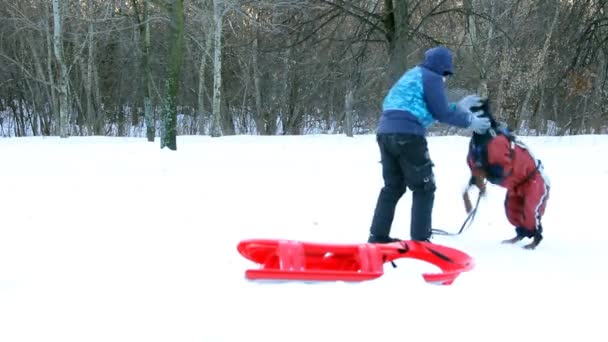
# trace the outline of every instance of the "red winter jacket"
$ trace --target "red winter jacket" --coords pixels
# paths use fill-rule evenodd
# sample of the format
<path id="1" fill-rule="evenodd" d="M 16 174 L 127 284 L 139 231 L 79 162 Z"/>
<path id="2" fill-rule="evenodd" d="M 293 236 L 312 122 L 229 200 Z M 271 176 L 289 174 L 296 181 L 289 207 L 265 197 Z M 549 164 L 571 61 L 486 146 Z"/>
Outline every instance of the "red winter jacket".
<path id="1" fill-rule="evenodd" d="M 514 142 L 512 146 L 508 138 L 503 135 L 498 135 L 487 143 L 487 166 L 484 171 L 488 181 L 505 188 L 511 190 L 524 183 L 528 180 L 537 167 L 535 159 L 525 147 Z M 467 157 L 467 162 L 472 172 L 472 176 L 480 176 L 484 173 L 480 169 L 476 167 L 473 153 L 470 151 Z M 511 157 L 511 150 L 513 147 L 513 154 Z"/>

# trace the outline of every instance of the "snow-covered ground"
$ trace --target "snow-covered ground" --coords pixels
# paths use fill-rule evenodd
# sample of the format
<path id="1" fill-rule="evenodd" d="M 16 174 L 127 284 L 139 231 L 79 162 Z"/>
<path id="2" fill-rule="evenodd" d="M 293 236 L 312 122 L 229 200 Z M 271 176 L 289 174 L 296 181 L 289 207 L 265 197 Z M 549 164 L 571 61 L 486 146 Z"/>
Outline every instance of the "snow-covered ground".
<path id="1" fill-rule="evenodd" d="M 252 238 L 280 238 L 307 241 L 350 243 L 365 242 L 381 180 L 378 150 L 373 135 L 355 137 L 312 135 L 295 137 L 286 136 L 178 137 L 178 151 L 160 150 L 158 138 L 153 144 L 139 138 L 73 137 L 66 139 L 37 137 L 0 139 L 0 342 L 33 341 L 123 342 L 306 341 L 497 341 L 608 341 L 605 319 L 608 302 L 608 230 L 605 225 L 608 170 L 608 136 L 546 137 L 522 137 L 544 164 L 553 186 L 544 221 L 545 239 L 535 252 L 498 243 L 515 233 L 503 214 L 503 189 L 490 187 L 473 225 L 459 237 L 435 236 L 433 242 L 461 249 L 475 258 L 476 268 L 459 276 L 451 287 L 426 284 L 420 274 L 436 270 L 432 265 L 410 259 L 397 260 L 397 269 L 387 264 L 382 278 L 362 283 L 262 283 L 246 281 L 244 271 L 256 266 L 238 254 L 236 246 L 240 240 Z M 460 195 L 468 177 L 465 156 L 468 139 L 454 136 L 428 138 L 438 186 L 433 219 L 435 228 L 457 232 L 466 216 Z M 411 195 L 408 191 L 399 205 L 391 235 L 408 239 Z"/>

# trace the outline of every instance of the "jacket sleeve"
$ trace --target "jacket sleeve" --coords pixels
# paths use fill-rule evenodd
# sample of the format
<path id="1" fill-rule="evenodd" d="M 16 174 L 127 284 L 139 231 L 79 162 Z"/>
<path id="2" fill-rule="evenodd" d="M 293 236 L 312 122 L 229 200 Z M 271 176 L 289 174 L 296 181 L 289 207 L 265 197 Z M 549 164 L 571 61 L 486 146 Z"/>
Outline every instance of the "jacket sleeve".
<path id="1" fill-rule="evenodd" d="M 457 108 L 457 106 L 448 104 L 447 97 L 445 93 L 445 86 L 442 77 L 425 69 L 422 73 L 422 77 L 424 97 L 429 111 L 436 120 L 443 123 L 462 128 L 468 128 L 471 123 L 471 119 L 470 114 Z"/>
<path id="2" fill-rule="evenodd" d="M 502 173 L 503 177 L 512 174 L 513 168 L 511 157 L 510 142 L 506 137 L 501 135 L 492 140 L 488 145 L 488 163 L 494 166 L 498 166 L 502 169 Z"/>

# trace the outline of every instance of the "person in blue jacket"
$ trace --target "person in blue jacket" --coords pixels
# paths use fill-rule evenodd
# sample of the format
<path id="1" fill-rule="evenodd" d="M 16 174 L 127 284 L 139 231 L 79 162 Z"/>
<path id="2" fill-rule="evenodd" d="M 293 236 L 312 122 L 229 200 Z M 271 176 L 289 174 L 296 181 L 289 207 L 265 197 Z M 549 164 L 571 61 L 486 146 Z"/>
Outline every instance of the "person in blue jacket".
<path id="1" fill-rule="evenodd" d="M 376 138 L 380 151 L 384 185 L 379 194 L 370 229 L 368 243 L 387 243 L 400 240 L 389 236 L 397 203 L 409 187 L 412 192 L 412 200 L 410 230 L 411 240 L 430 241 L 432 233 L 432 225 L 431 221 L 436 187 L 433 170 L 434 165 L 429 155 L 426 137 L 426 130 L 432 123 L 439 122 L 462 128 L 468 128 L 482 134 L 490 127 L 489 119 L 475 116 L 469 108 L 481 105 L 481 98 L 475 94 L 464 97 L 457 103 L 448 103 L 445 87 L 446 77 L 453 74 L 452 54 L 446 47 L 440 46 L 426 50 L 423 62 L 407 71 L 390 89 L 383 102 L 383 110 L 376 133 Z"/>

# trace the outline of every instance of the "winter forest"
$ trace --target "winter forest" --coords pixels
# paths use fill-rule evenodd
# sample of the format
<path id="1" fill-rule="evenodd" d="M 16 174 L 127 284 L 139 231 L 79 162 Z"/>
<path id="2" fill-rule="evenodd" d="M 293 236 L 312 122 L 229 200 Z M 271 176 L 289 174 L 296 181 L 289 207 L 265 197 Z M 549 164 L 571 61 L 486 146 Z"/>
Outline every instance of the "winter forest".
<path id="1" fill-rule="evenodd" d="M 54 135 L 63 137 L 94 135 L 161 138 L 161 145 L 175 150 L 175 135 L 207 135 L 215 137 L 239 134 L 266 135 L 298 135 L 316 133 L 353 135 L 374 132 L 385 92 L 406 69 L 419 63 L 425 48 L 443 44 L 453 50 L 456 74 L 446 82 L 452 101 L 474 91 L 490 98 L 495 115 L 521 134 L 544 135 L 604 134 L 608 125 L 608 0 L 145 0 L 0 0 L 0 129 L 3 137 Z M 455 130 L 438 125 L 433 133 L 454 134 Z"/>

